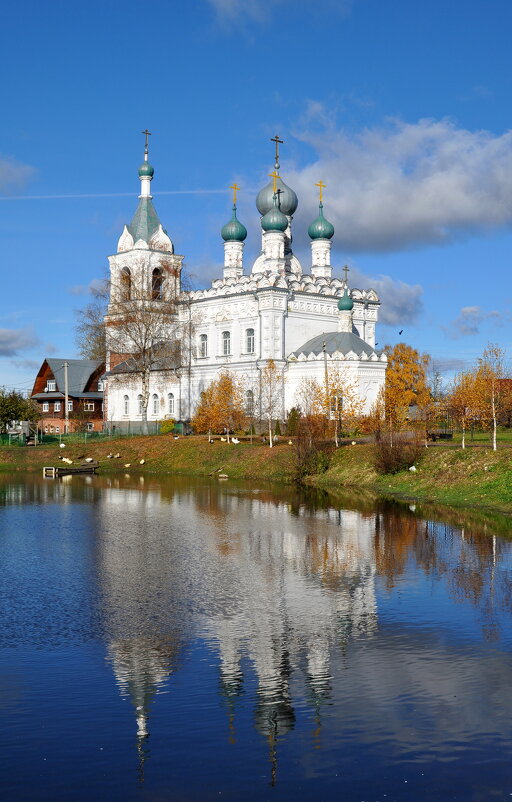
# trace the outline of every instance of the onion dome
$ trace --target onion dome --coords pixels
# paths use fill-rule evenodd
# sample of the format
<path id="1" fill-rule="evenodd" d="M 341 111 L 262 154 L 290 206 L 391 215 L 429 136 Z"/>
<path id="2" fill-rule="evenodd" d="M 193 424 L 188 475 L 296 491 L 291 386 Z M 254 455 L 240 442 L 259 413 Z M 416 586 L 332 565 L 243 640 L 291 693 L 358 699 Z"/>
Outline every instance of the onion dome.
<path id="1" fill-rule="evenodd" d="M 284 215 L 293 216 L 298 206 L 298 199 L 296 193 L 282 181 L 281 177 L 277 177 L 276 182 L 279 198 L 279 208 Z M 274 191 L 274 184 L 272 180 L 258 193 L 256 201 L 257 208 L 260 214 L 263 215 L 272 210 Z"/>
<path id="2" fill-rule="evenodd" d="M 319 215 L 310 225 L 308 229 L 308 235 L 312 240 L 321 239 L 331 239 L 334 234 L 334 226 L 329 221 L 324 218 L 323 211 L 323 204 L 319 203 Z"/>
<path id="3" fill-rule="evenodd" d="M 261 220 L 261 225 L 264 231 L 276 231 L 285 232 L 288 226 L 288 220 L 284 213 L 278 208 L 277 194 L 274 194 L 273 199 L 273 204 L 269 211 L 265 213 Z"/>
<path id="4" fill-rule="evenodd" d="M 221 228 L 221 235 L 224 241 L 234 241 L 243 242 L 247 236 L 247 230 L 243 224 L 236 218 L 236 204 L 233 204 L 232 211 L 232 219 Z"/>
<path id="5" fill-rule="evenodd" d="M 154 167 L 146 161 L 139 166 L 138 173 L 139 177 L 147 176 L 152 178 L 154 174 Z"/>
<path id="6" fill-rule="evenodd" d="M 353 301 L 348 292 L 348 289 L 345 287 L 344 295 L 339 299 L 338 304 L 338 311 L 352 311 L 354 305 Z"/>

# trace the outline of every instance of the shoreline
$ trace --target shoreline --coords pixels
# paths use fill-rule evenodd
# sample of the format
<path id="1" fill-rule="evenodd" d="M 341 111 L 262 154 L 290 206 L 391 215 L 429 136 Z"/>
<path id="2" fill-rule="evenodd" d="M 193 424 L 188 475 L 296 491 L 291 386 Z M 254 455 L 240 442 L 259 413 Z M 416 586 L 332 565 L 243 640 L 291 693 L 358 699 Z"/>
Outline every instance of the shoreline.
<path id="1" fill-rule="evenodd" d="M 0 472 L 42 472 L 43 467 L 62 464 L 58 457 L 66 456 L 77 464 L 86 457 L 91 457 L 99 463 L 99 473 L 138 472 L 150 475 L 171 475 L 212 477 L 222 472 L 232 479 L 267 481 L 290 485 L 300 485 L 295 478 L 295 451 L 284 438 L 272 449 L 261 443 L 232 445 L 217 440 L 210 444 L 204 436 L 181 437 L 177 440 L 165 435 L 152 435 L 95 440 L 86 443 L 68 443 L 63 450 L 56 444 L 32 447 L 4 446 L 0 448 Z M 359 444 L 354 446 L 346 445 L 334 451 L 327 471 L 304 477 L 303 485 L 332 493 L 363 490 L 406 503 L 426 503 L 458 508 L 471 508 L 512 517 L 512 452 L 508 449 L 465 449 L 439 446 L 425 450 L 417 464 L 416 472 L 405 471 L 395 474 L 377 475 L 372 464 L 372 445 Z M 108 458 L 109 454 L 121 456 Z"/>

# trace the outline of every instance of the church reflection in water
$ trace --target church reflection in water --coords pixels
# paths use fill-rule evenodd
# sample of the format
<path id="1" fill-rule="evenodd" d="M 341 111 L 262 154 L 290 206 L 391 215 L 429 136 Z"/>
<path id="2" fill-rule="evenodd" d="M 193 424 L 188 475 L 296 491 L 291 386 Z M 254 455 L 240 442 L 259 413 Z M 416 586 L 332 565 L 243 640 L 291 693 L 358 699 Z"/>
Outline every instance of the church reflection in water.
<path id="1" fill-rule="evenodd" d="M 102 607 L 101 612 L 110 661 L 121 695 L 131 698 L 142 779 L 155 700 L 180 669 L 180 656 L 188 641 L 200 639 L 218 661 L 218 691 L 227 712 L 227 738 L 235 743 L 237 704 L 252 701 L 254 727 L 267 740 L 272 784 L 276 782 L 278 742 L 295 727 L 298 709 L 312 720 L 312 739 L 321 739 L 322 709 L 332 698 L 333 661 L 340 669 L 353 642 L 373 638 L 378 632 L 377 585 L 385 594 L 397 582 L 412 557 L 425 573 L 445 574 L 449 593 L 460 594 L 489 612 L 493 568 L 501 556 L 495 539 L 473 534 L 469 539 L 449 526 L 424 520 L 400 508 L 381 509 L 371 503 L 361 510 L 308 507 L 285 493 L 281 499 L 254 491 L 229 492 L 211 484 L 188 490 L 149 485 L 104 488 L 98 506 L 100 530 L 96 555 Z M 500 589 L 500 603 L 511 607 L 510 593 Z M 451 538 L 449 549 L 458 553 L 455 561 L 446 553 L 448 531 Z M 495 625 L 491 611 L 485 624 L 491 634 Z"/>

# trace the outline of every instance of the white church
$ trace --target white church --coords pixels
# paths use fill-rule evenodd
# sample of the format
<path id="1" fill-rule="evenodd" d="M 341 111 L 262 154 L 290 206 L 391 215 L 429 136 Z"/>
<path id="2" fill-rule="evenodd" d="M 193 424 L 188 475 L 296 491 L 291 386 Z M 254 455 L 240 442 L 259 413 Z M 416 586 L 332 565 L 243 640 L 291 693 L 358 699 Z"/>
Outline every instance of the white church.
<path id="1" fill-rule="evenodd" d="M 244 265 L 243 253 L 247 230 L 237 218 L 235 183 L 232 217 L 220 230 L 224 245 L 224 274 L 205 289 L 182 291 L 180 278 L 183 256 L 174 253 L 174 244 L 162 226 L 152 201 L 151 186 L 155 171 L 148 160 L 147 134 L 144 161 L 138 171 L 141 187 L 138 206 L 130 224 L 124 227 L 114 255 L 110 256 L 111 295 L 106 318 L 108 332 L 113 331 L 127 303 L 142 295 L 152 300 L 157 316 L 159 304 L 164 308 L 171 298 L 177 298 L 167 332 L 188 330 L 190 341 L 187 357 L 173 363 L 156 361 L 151 372 L 147 421 L 158 421 L 168 417 L 187 422 L 193 417 L 203 390 L 225 370 L 244 380 L 247 408 L 256 407 L 261 371 L 272 359 L 282 376 L 281 419 L 285 419 L 291 408 L 298 405 L 298 389 L 303 379 L 315 379 L 322 385 L 331 366 L 338 368 L 358 392 L 365 412 L 369 411 L 385 381 L 386 355 L 375 348 L 375 331 L 380 303 L 376 291 L 348 288 L 347 276 L 334 275 L 330 257 L 334 227 L 323 215 L 322 185 L 320 181 L 319 215 L 307 229 L 311 242 L 311 264 L 304 268 L 292 248 L 293 217 L 299 204 L 296 193 L 281 179 L 277 136 L 275 168 L 270 181 L 257 195 L 256 205 L 261 218 L 261 252 L 251 267 Z M 121 354 L 107 336 L 107 359 L 105 381 L 105 425 L 136 430 L 143 417 L 141 378 L 132 368 L 128 353 Z"/>

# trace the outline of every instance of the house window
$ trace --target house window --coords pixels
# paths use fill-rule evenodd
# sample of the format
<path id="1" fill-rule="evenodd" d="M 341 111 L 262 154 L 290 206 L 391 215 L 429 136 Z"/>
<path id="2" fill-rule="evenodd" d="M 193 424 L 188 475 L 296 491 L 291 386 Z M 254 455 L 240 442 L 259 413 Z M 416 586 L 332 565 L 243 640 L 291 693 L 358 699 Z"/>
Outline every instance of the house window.
<path id="1" fill-rule="evenodd" d="M 42 407 L 43 412 L 48 412 L 49 410 L 49 404 L 48 402 L 44 402 L 42 406 Z"/>
<path id="2" fill-rule="evenodd" d="M 246 411 L 247 415 L 252 416 L 254 413 L 254 393 L 251 389 L 246 392 Z"/>
<path id="3" fill-rule="evenodd" d="M 153 415 L 158 415 L 159 409 L 159 398 L 157 394 L 153 394 L 152 399 L 152 405 Z"/>
<path id="4" fill-rule="evenodd" d="M 151 294 L 152 300 L 162 300 L 163 296 L 163 278 L 162 271 L 158 268 L 154 268 L 152 275 L 152 290 Z"/>
<path id="5" fill-rule="evenodd" d="M 44 428 L 45 433 L 48 433 L 48 427 L 47 424 Z"/>
<path id="6" fill-rule="evenodd" d="M 55 402 L 54 405 L 54 412 L 60 412 L 61 410 L 61 402 Z"/>
<path id="7" fill-rule="evenodd" d="M 231 336 L 229 331 L 222 331 L 222 355 L 226 356 L 231 354 Z"/>
<path id="8" fill-rule="evenodd" d="M 48 391 L 50 392 L 54 392 L 56 389 L 56 381 L 54 380 L 49 380 L 47 383 Z"/>
<path id="9" fill-rule="evenodd" d="M 98 382 L 98 391 L 103 391 L 103 382 L 104 381 L 100 380 Z"/>
<path id="10" fill-rule="evenodd" d="M 123 408 L 124 412 L 123 414 L 127 416 L 129 415 L 129 397 L 128 395 L 124 395 L 123 400 Z"/>
<path id="11" fill-rule="evenodd" d="M 91 422 L 87 422 L 86 427 L 87 425 L 87 431 L 93 431 L 94 429 L 94 424 Z"/>
<path id="12" fill-rule="evenodd" d="M 69 412 L 73 411 L 73 401 L 68 401 L 68 412 Z"/>
<path id="13" fill-rule="evenodd" d="M 174 415 L 175 409 L 175 401 L 174 394 L 169 392 L 168 397 L 168 412 L 170 415 Z"/>
<path id="14" fill-rule="evenodd" d="M 137 403 L 138 415 L 142 415 L 143 413 L 143 401 L 142 396 L 140 393 L 137 397 Z"/>
<path id="15" fill-rule="evenodd" d="M 84 405 L 84 410 L 88 412 L 92 412 L 95 410 L 95 406 L 94 402 L 85 402 Z"/>
<path id="16" fill-rule="evenodd" d="M 246 330 L 246 352 L 250 354 L 254 353 L 255 349 L 255 336 L 254 329 L 250 328 Z"/>
<path id="17" fill-rule="evenodd" d="M 55 432 L 58 433 L 60 433 L 60 427 L 58 426 L 55 427 Z"/>
<path id="18" fill-rule="evenodd" d="M 208 355 L 208 338 L 206 334 L 202 334 L 200 337 L 200 357 L 205 359 Z"/>
<path id="19" fill-rule="evenodd" d="M 126 267 L 121 271 L 120 280 L 120 301 L 127 301 L 131 300 L 132 287 L 131 276 L 130 270 Z"/>

